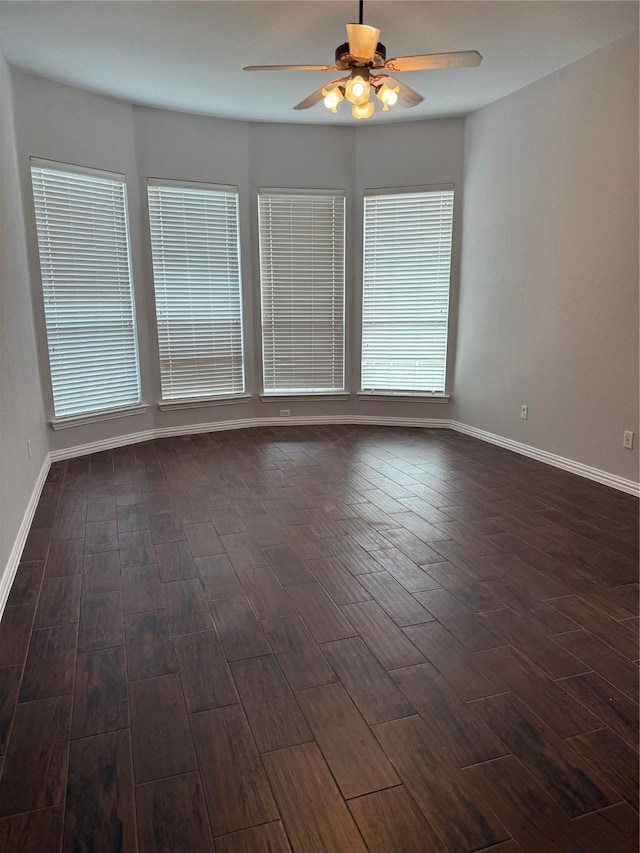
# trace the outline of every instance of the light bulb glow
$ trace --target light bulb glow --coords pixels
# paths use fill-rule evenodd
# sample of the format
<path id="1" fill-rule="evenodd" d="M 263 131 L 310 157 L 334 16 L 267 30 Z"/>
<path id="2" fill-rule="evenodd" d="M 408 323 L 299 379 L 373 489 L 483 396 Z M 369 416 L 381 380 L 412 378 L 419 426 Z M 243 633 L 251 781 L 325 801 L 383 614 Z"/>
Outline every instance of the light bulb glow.
<path id="1" fill-rule="evenodd" d="M 389 107 L 395 105 L 398 100 L 399 85 L 392 88 L 386 84 L 382 84 L 378 89 L 377 93 L 377 97 L 383 104 L 383 111 L 388 111 Z"/>
<path id="2" fill-rule="evenodd" d="M 373 114 L 375 107 L 372 102 L 368 102 L 364 104 L 354 104 L 352 107 L 352 114 L 354 118 L 358 119 L 362 119 L 369 118 Z"/>
<path id="3" fill-rule="evenodd" d="M 359 75 L 355 75 L 348 80 L 345 87 L 345 96 L 348 101 L 355 105 L 362 105 L 366 104 L 369 98 L 370 84 L 368 80 Z"/>
<path id="4" fill-rule="evenodd" d="M 344 97 L 339 87 L 335 87 L 332 89 L 323 89 L 324 101 L 324 105 L 334 113 L 337 113 L 337 107 Z"/>

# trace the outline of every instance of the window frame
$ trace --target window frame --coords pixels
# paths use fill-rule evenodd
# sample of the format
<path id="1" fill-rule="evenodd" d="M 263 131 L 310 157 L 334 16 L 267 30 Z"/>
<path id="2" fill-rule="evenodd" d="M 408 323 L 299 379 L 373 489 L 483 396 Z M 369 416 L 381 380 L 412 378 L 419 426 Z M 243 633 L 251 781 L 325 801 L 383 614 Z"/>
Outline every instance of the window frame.
<path id="1" fill-rule="evenodd" d="M 147 213 L 149 220 L 149 236 L 152 268 L 156 332 L 157 338 L 158 368 L 160 373 L 161 399 L 156 403 L 160 410 L 184 409 L 247 402 L 252 398 L 246 392 L 246 361 L 244 299 L 242 276 L 242 260 L 240 222 L 239 186 L 233 185 L 152 177 L 148 177 L 146 182 L 147 194 Z M 218 394 L 209 392 L 200 395 L 165 397 L 164 395 L 159 315 L 158 294 L 156 286 L 156 261 L 154 255 L 150 188 L 180 189 L 224 193 L 235 196 L 236 229 L 235 234 L 235 247 L 237 266 L 238 310 L 241 363 L 240 367 L 241 381 L 241 389 L 237 391 L 230 390 L 222 391 Z"/>
<path id="2" fill-rule="evenodd" d="M 47 359 L 51 412 L 50 424 L 54 431 L 91 422 L 141 414 L 148 410 L 148 405 L 142 401 L 142 387 L 136 304 L 136 290 L 133 272 L 127 178 L 125 174 L 81 165 L 35 157 L 29 157 L 29 174 L 33 204 L 35 243 L 38 261 L 38 271 L 40 282 L 39 293 L 42 307 L 43 337 Z M 46 285 L 43 261 L 46 241 L 50 240 L 50 231 L 40 231 L 40 217 L 45 215 L 42 206 L 46 204 L 46 200 L 38 201 L 35 176 L 35 172 L 48 172 L 62 176 L 77 176 L 107 181 L 122 186 L 121 228 L 113 228 L 114 243 L 123 236 L 126 248 L 126 279 L 129 293 L 130 321 L 131 335 L 129 345 L 133 348 L 130 360 L 122 362 L 127 368 L 126 373 L 136 392 L 135 397 L 129 401 L 119 401 L 112 405 L 64 412 L 56 401 L 56 379 L 51 357 L 55 339 L 51 333 L 55 323 L 55 312 L 48 318 L 47 303 L 47 286 L 52 289 L 51 297 L 55 295 L 53 291 L 55 284 Z M 44 179 L 40 177 L 40 185 L 44 187 Z M 99 272 L 94 272 L 95 277 L 99 278 Z M 127 305 L 126 299 L 121 305 Z M 60 222 L 65 223 L 61 216 Z"/>
<path id="3" fill-rule="evenodd" d="M 455 237 L 456 189 L 454 182 L 413 186 L 368 188 L 364 190 L 362 206 L 362 268 L 360 310 L 360 357 L 359 364 L 360 376 L 359 389 L 356 394 L 358 400 L 376 399 L 397 400 L 420 402 L 428 401 L 436 403 L 447 403 L 450 399 L 448 389 L 449 343 L 450 333 L 452 282 L 454 259 Z M 444 341 L 443 374 L 442 388 L 413 390 L 408 388 L 365 387 L 363 382 L 365 353 L 365 289 L 367 241 L 366 236 L 367 217 L 366 212 L 367 198 L 375 197 L 423 195 L 434 193 L 451 193 L 451 217 L 450 248 L 448 262 L 447 298 L 446 317 L 444 324 L 445 336 Z"/>
<path id="4" fill-rule="evenodd" d="M 259 315 L 262 388 L 260 399 L 264 401 L 284 401 L 294 398 L 312 400 L 317 398 L 343 400 L 349 399 L 350 394 L 346 389 L 346 374 L 347 338 L 346 317 L 347 219 L 347 190 L 343 188 L 265 187 L 259 187 L 257 191 L 258 259 L 260 297 L 259 301 L 260 311 Z M 298 197 L 331 197 L 335 202 L 338 198 L 342 201 L 341 212 L 341 251 L 339 255 L 334 254 L 331 263 L 335 266 L 337 256 L 341 271 L 341 313 L 340 317 L 341 329 L 339 352 L 341 356 L 341 387 L 318 389 L 303 388 L 293 389 L 266 388 L 267 360 L 265 354 L 265 286 L 263 274 L 263 251 L 264 239 L 262 231 L 261 198 L 270 196 Z"/>

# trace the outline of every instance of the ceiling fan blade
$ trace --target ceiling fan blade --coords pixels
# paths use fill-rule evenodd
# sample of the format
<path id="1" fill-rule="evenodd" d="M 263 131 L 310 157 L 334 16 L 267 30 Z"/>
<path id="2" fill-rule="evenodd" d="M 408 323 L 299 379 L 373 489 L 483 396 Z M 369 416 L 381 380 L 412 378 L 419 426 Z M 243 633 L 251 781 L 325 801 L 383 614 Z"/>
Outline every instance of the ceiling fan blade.
<path id="1" fill-rule="evenodd" d="M 320 71 L 322 72 L 338 70 L 336 65 L 260 65 L 256 66 L 247 66 L 242 69 L 246 71 Z"/>
<path id="2" fill-rule="evenodd" d="M 478 51 L 462 51 L 456 52 L 424 55 L 408 56 L 389 59 L 385 64 L 385 68 L 394 72 L 425 70 L 460 67 L 470 67 L 479 65 L 483 59 Z"/>
<path id="3" fill-rule="evenodd" d="M 374 59 L 377 44 L 378 44 L 380 33 L 379 29 L 368 25 L 360 24 L 350 23 L 346 25 L 350 55 L 359 62 L 368 63 Z"/>
<path id="4" fill-rule="evenodd" d="M 399 104 L 404 107 L 409 108 L 417 105 L 424 100 L 423 96 L 410 87 L 400 82 L 386 73 L 372 75 L 370 78 L 384 84 L 391 89 L 397 89 L 398 99 Z"/>
<path id="5" fill-rule="evenodd" d="M 416 106 L 424 100 L 423 96 L 410 87 L 392 78 L 389 78 L 389 86 L 399 86 L 398 97 L 398 103 L 402 106 L 408 108 Z"/>
<path id="6" fill-rule="evenodd" d="M 324 98 L 323 91 L 325 87 L 321 87 L 315 91 L 306 98 L 296 105 L 294 107 L 295 110 L 301 110 L 308 109 L 314 106 Z"/>

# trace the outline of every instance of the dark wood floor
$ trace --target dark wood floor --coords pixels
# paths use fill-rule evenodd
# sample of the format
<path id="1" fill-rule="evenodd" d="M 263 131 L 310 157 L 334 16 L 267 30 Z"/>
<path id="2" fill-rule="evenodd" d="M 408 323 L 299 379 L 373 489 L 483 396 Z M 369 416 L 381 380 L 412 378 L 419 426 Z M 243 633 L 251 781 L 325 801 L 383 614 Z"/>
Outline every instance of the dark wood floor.
<path id="1" fill-rule="evenodd" d="M 0 849 L 22 853 L 136 851 L 201 853 L 419 851 L 517 853 L 637 851 L 638 785 L 637 607 L 638 505 L 631 497 L 454 433 L 393 428 L 287 428 L 229 432 L 161 440 L 52 465 L 0 628 Z"/>

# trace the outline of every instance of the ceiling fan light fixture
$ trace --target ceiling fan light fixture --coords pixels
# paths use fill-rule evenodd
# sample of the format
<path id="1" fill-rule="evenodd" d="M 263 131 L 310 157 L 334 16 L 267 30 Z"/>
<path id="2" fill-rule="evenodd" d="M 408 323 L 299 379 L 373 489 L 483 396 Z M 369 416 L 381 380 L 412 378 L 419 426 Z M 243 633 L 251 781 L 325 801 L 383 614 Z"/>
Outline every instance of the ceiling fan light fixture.
<path id="1" fill-rule="evenodd" d="M 378 87 L 376 94 L 378 99 L 383 103 L 383 111 L 388 111 L 389 107 L 394 106 L 398 100 L 399 86 L 391 87 L 384 83 Z"/>
<path id="2" fill-rule="evenodd" d="M 363 74 L 354 72 L 347 82 L 345 88 L 345 98 L 353 105 L 364 105 L 369 101 L 370 86 L 369 80 Z"/>
<path id="3" fill-rule="evenodd" d="M 321 91 L 324 96 L 324 104 L 326 108 L 331 110 L 333 113 L 337 113 L 337 105 L 345 98 L 340 88 L 341 87 L 335 87 L 330 89 L 326 88 Z"/>
<path id="4" fill-rule="evenodd" d="M 325 107 L 336 114 L 339 103 L 345 99 L 352 105 L 352 115 L 357 119 L 368 118 L 374 113 L 376 97 L 381 103 L 384 112 L 399 102 L 405 107 L 415 107 L 425 99 L 420 94 L 404 84 L 397 84 L 388 73 L 478 66 L 483 61 L 480 52 L 473 50 L 404 56 L 387 59 L 386 47 L 378 41 L 381 32 L 378 28 L 363 24 L 363 12 L 364 0 L 359 0 L 359 22 L 347 24 L 348 41 L 335 48 L 335 65 L 300 64 L 294 65 L 261 65 L 245 66 L 245 71 L 335 71 L 346 72 L 346 76 L 335 79 L 324 87 L 320 87 L 294 106 L 294 110 L 307 110 L 323 100 Z"/>
<path id="5" fill-rule="evenodd" d="M 371 117 L 375 109 L 375 106 L 373 102 L 367 102 L 363 104 L 352 104 L 352 116 L 357 119 L 365 119 Z"/>

